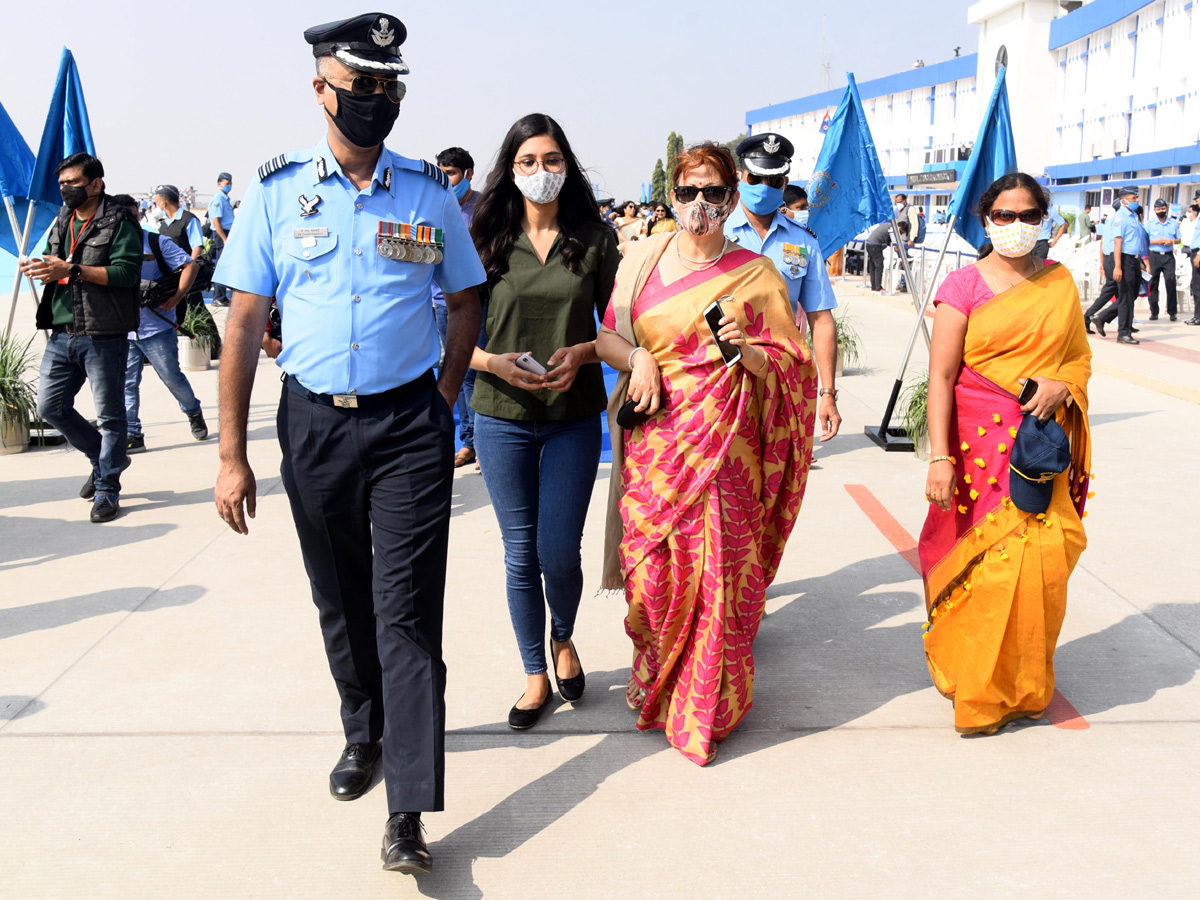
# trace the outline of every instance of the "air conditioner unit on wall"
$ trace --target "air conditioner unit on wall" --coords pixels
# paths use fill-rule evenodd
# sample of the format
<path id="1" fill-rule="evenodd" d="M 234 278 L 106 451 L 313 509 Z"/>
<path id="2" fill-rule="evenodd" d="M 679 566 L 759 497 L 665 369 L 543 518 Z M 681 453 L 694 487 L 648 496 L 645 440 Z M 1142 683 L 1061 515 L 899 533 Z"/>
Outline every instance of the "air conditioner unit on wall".
<path id="1" fill-rule="evenodd" d="M 1093 158 L 1102 156 L 1104 151 L 1103 148 L 1103 143 L 1100 141 L 1094 141 L 1091 146 L 1090 154 Z"/>

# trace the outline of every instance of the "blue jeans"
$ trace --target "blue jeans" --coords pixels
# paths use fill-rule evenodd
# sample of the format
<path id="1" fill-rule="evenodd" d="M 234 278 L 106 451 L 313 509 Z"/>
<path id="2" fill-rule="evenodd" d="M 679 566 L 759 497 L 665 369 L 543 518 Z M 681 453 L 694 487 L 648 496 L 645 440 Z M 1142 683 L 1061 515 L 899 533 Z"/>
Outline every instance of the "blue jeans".
<path id="1" fill-rule="evenodd" d="M 127 459 L 127 423 L 123 392 L 127 359 L 128 341 L 125 335 L 103 338 L 75 336 L 59 331 L 51 334 L 41 361 L 37 408 L 41 419 L 61 432 L 73 448 L 85 454 L 98 474 L 95 482 L 96 494 L 120 495 L 120 470 Z M 73 402 L 85 380 L 90 382 L 99 426 L 98 430 L 74 408 Z"/>
<path id="2" fill-rule="evenodd" d="M 201 406 L 178 363 L 178 339 L 175 329 L 169 329 L 147 337 L 129 342 L 124 392 L 124 401 L 127 415 L 128 431 L 129 436 L 142 436 L 142 427 L 139 419 L 140 399 L 140 385 L 145 361 L 149 361 L 155 372 L 177 401 L 183 413 L 190 416 L 200 412 Z"/>
<path id="3" fill-rule="evenodd" d="M 581 538 L 596 476 L 601 448 L 601 424 L 599 416 L 562 422 L 532 422 L 497 418 L 476 414 L 476 448 L 486 485 L 500 526 L 505 550 L 506 588 L 509 610 L 526 675 L 546 673 L 546 605 L 551 611 L 551 638 L 561 643 L 571 639 L 582 592 Z"/>
<path id="4" fill-rule="evenodd" d="M 459 437 L 463 448 L 474 449 L 475 412 L 470 405 L 476 378 L 476 370 L 468 368 L 463 380 L 455 405 L 455 409 L 459 424 Z M 445 352 L 448 322 L 447 306 L 435 304 L 433 307 L 443 361 Z M 486 319 L 486 306 L 477 339 L 477 346 L 482 347 L 486 345 L 486 334 L 484 326 Z"/>

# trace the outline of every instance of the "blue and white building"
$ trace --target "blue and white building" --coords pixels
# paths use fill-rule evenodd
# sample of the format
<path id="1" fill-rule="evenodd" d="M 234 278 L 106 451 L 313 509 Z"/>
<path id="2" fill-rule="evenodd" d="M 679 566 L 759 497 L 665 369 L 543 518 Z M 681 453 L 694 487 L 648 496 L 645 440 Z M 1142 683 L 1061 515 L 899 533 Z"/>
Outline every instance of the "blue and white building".
<path id="1" fill-rule="evenodd" d="M 1004 62 L 1020 168 L 1040 178 L 1064 212 L 1112 203 L 1114 188 L 1131 183 L 1141 187 L 1143 204 L 1159 198 L 1186 206 L 1200 187 L 1200 4 L 1189 0 L 980 0 L 966 10 L 967 21 L 980 27 L 976 52 L 858 83 L 885 175 L 893 192 L 905 192 L 932 219 L 947 206 L 975 137 L 1000 62 Z M 821 121 L 834 111 L 845 89 L 841 88 L 746 112 L 748 132 L 776 131 L 788 137 L 797 148 L 793 177 L 802 180 L 810 176 L 823 140 Z"/>

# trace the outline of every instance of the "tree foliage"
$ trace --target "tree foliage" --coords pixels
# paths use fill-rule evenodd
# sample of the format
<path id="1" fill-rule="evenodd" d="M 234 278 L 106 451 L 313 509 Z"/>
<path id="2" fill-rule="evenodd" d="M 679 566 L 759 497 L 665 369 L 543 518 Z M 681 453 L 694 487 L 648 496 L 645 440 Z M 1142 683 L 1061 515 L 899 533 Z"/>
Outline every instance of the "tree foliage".
<path id="1" fill-rule="evenodd" d="M 726 142 L 725 146 L 729 149 L 730 153 L 733 154 L 736 160 L 736 149 L 739 144 L 748 137 L 747 133 L 743 131 L 730 141 Z"/>
<path id="2" fill-rule="evenodd" d="M 650 182 L 650 203 L 666 203 L 667 181 L 662 159 L 657 159 Z"/>

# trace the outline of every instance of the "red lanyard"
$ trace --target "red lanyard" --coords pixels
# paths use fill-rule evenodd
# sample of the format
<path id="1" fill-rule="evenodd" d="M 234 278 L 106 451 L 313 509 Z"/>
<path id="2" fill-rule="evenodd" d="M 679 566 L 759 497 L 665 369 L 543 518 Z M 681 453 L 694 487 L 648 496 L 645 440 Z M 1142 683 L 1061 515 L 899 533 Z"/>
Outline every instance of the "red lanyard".
<path id="1" fill-rule="evenodd" d="M 75 227 L 77 219 L 73 214 L 69 230 L 71 241 L 71 246 L 68 258 L 69 259 L 73 256 L 78 239 L 90 223 L 98 210 L 97 208 L 76 232 Z M 61 285 L 65 285 L 69 283 L 69 276 L 61 279 L 56 283 Z"/>

